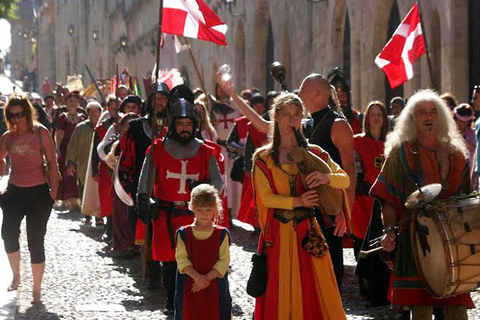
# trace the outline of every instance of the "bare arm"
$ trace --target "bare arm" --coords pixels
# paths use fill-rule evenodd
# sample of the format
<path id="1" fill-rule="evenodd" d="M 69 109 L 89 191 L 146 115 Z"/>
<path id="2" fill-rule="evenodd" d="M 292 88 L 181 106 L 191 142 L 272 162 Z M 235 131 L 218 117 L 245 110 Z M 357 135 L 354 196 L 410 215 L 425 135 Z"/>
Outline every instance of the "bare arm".
<path id="1" fill-rule="evenodd" d="M 382 211 L 382 221 L 384 228 L 396 226 L 397 222 L 397 216 L 394 207 L 389 204 L 385 202 Z M 384 251 L 388 252 L 392 252 L 395 248 L 396 244 L 395 242 L 396 234 L 395 232 L 387 232 L 382 240 L 382 246 L 384 247 Z"/>
<path id="2" fill-rule="evenodd" d="M 249 121 L 253 124 L 256 129 L 264 133 L 268 133 L 270 126 L 271 121 L 267 121 L 256 112 L 249 106 L 247 104 L 237 93 L 231 81 L 224 82 L 221 80 L 221 76 L 217 75 L 217 82 L 221 87 L 233 100 L 241 113 L 247 117 Z"/>
<path id="3" fill-rule="evenodd" d="M 53 141 L 49 132 L 44 126 L 39 127 L 41 137 L 45 152 L 45 156 L 48 164 L 49 170 L 49 186 L 50 184 L 52 198 L 55 199 L 57 194 L 59 183 L 59 173 L 56 154 L 55 152 L 54 145 Z"/>
<path id="4" fill-rule="evenodd" d="M 339 151 L 340 156 L 343 168 L 350 178 L 350 184 L 346 191 L 347 192 L 350 208 L 352 208 L 353 203 L 355 194 L 356 178 L 356 172 L 354 158 L 354 150 L 353 133 L 351 128 L 347 122 L 343 120 L 336 120 L 332 127 L 331 136 L 332 134 L 332 141 Z"/>
<path id="5" fill-rule="evenodd" d="M 60 153 L 60 146 L 64 137 L 64 130 L 58 129 L 55 132 L 55 143 L 57 150 L 58 153 Z"/>
<path id="6" fill-rule="evenodd" d="M 0 175 L 5 175 L 6 171 L 6 164 L 5 159 L 8 154 L 8 142 L 10 138 L 10 131 L 9 133 L 8 131 L 4 133 L 0 139 Z"/>

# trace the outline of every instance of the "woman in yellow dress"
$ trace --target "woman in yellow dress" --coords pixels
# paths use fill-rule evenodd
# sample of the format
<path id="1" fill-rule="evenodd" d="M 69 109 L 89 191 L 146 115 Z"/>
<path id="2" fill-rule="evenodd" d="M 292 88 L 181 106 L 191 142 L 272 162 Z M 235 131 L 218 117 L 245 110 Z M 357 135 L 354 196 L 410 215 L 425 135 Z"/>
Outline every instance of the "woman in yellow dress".
<path id="1" fill-rule="evenodd" d="M 346 319 L 329 254 L 321 231 L 311 209 L 321 201 L 315 191 L 306 191 L 303 187 L 297 165 L 288 160 L 287 154 L 299 145 L 292 129 L 300 130 L 304 111 L 302 101 L 294 94 L 284 93 L 278 97 L 271 112 L 272 132 L 269 144 L 258 150 L 254 157 L 253 182 L 256 202 L 262 233 L 259 246 L 267 256 L 267 265 L 268 275 L 266 291 L 264 295 L 256 299 L 255 320 L 300 320 L 337 320 Z M 316 171 L 306 176 L 306 181 L 310 190 L 323 184 L 338 189 L 345 189 L 350 183 L 348 175 L 331 159 L 327 152 L 314 145 L 309 145 L 309 149 L 323 159 L 332 168 L 332 173 L 327 174 Z M 306 250 L 302 244 L 311 239 L 316 233 L 317 247 L 323 248 L 321 255 L 313 255 Z"/>

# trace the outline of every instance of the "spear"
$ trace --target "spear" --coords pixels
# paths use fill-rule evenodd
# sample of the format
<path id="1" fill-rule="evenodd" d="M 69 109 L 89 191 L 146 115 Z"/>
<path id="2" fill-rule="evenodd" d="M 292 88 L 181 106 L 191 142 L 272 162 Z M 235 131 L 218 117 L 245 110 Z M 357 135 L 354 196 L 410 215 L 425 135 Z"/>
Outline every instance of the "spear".
<path id="1" fill-rule="evenodd" d="M 85 63 L 85 67 L 90 76 L 93 83 L 98 93 L 104 104 L 106 104 L 106 100 L 96 81 L 91 71 L 87 65 Z"/>
<path id="2" fill-rule="evenodd" d="M 156 74 L 155 81 L 158 86 L 158 82 L 160 70 L 160 62 L 161 54 L 160 45 L 162 34 L 162 22 L 163 0 L 160 0 L 160 4 L 159 13 L 156 48 Z M 142 280 L 145 281 L 146 279 L 147 267 L 147 261 L 150 251 L 149 241 L 150 235 L 150 229 L 151 227 L 149 223 L 146 227 L 144 242 L 141 253 L 142 257 Z M 157 131 L 156 112 L 156 100 L 154 96 L 153 98 L 152 119 L 151 123 L 152 129 L 152 135 L 150 151 L 151 156 L 153 157 L 154 151 L 154 143 L 156 136 Z M 151 199 L 153 188 L 154 177 L 153 176 L 153 168 L 154 164 L 152 161 L 148 172 L 148 198 L 146 199 Z M 156 88 L 153 93 L 156 94 Z"/>

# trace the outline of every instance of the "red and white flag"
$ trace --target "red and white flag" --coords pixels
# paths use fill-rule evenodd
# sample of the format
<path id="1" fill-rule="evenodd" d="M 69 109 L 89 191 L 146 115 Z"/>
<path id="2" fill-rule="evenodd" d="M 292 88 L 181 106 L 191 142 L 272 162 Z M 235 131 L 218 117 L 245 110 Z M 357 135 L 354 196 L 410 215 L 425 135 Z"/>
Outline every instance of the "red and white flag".
<path id="1" fill-rule="evenodd" d="M 225 34 L 227 30 L 227 26 L 202 0 L 164 0 L 163 8 L 162 27 L 162 32 L 213 42 L 220 45 L 227 45 Z"/>
<path id="2" fill-rule="evenodd" d="M 425 44 L 421 26 L 418 8 L 416 2 L 405 18 L 396 30 L 392 37 L 375 60 L 376 65 L 384 71 L 389 81 L 391 88 L 395 88 L 413 77 L 413 64 L 416 59 L 426 52 Z"/>

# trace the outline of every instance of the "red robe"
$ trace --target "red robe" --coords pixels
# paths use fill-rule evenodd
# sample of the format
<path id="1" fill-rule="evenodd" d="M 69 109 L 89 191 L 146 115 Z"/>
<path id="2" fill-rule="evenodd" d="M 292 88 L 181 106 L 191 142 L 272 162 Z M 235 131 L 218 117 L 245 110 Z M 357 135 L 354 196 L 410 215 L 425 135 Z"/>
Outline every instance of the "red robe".
<path id="1" fill-rule="evenodd" d="M 354 135 L 362 132 L 362 125 L 360 117 L 361 113 L 358 111 L 354 109 L 352 109 L 353 113 L 353 115 L 351 119 L 350 118 L 349 123 L 352 129 Z"/>
<path id="2" fill-rule="evenodd" d="M 376 140 L 363 133 L 354 136 L 354 147 L 355 151 L 361 160 L 362 168 L 364 175 L 363 179 L 368 185 L 372 186 L 380 172 L 384 159 L 384 140 Z M 365 195 L 356 193 L 352 211 L 353 235 L 360 239 L 364 239 L 373 209 L 374 198 L 369 195 Z"/>
<path id="3" fill-rule="evenodd" d="M 58 200 L 67 200 L 73 198 L 78 198 L 79 196 L 77 184 L 77 178 L 76 174 L 72 175 L 69 175 L 66 170 L 66 155 L 68 144 L 75 128 L 77 124 L 74 124 L 68 121 L 66 113 L 62 113 L 59 117 L 56 126 L 57 130 L 63 130 L 64 136 L 61 142 L 60 147 L 60 153 L 58 156 L 58 161 L 59 171 L 61 175 L 62 180 L 60 182 L 58 192 Z M 86 119 L 84 115 L 79 114 L 80 118 L 78 124 Z"/>
<path id="4" fill-rule="evenodd" d="M 191 277 L 177 272 L 176 294 L 175 301 L 176 312 L 175 319 L 182 320 L 200 320 L 204 319 L 221 320 L 231 320 L 231 300 L 228 283 L 228 278 L 227 274 L 224 278 L 218 278 L 212 281 L 208 287 L 196 293 L 191 292 L 194 281 Z M 202 274 L 206 274 L 211 271 L 219 259 L 219 249 L 226 235 L 229 237 L 228 231 L 224 228 L 217 226 L 210 237 L 203 240 L 197 240 L 193 234 L 192 225 L 179 229 L 179 233 L 186 246 L 188 257 L 195 270 Z"/>
<path id="5" fill-rule="evenodd" d="M 176 159 L 166 151 L 163 143 L 163 139 L 157 139 L 154 144 L 153 163 L 155 167 L 155 178 L 153 196 L 159 200 L 168 202 L 181 201 L 190 201 L 190 195 L 191 189 L 186 179 L 191 179 L 196 181 L 200 181 L 209 179 L 209 162 L 213 156 L 216 160 L 215 150 L 204 143 L 199 148 L 197 154 L 193 157 L 186 159 Z M 152 258 L 156 261 L 175 261 L 175 249 L 174 236 L 180 227 L 193 223 L 194 218 L 193 214 L 181 214 L 177 216 L 161 208 L 158 211 L 158 218 L 152 222 L 153 231 L 152 248 Z M 170 220 L 171 229 L 169 230 L 168 217 Z M 186 207 L 180 207 L 180 209 L 186 210 Z"/>
<path id="6" fill-rule="evenodd" d="M 251 173 L 245 174 L 242 191 L 242 201 L 237 215 L 237 219 L 243 222 L 251 225 L 258 228 L 258 216 L 256 211 L 254 198 L 252 186 Z M 248 132 L 248 136 L 252 143 L 256 149 L 264 145 L 268 140 L 267 134 L 259 131 L 249 122 L 247 128 Z"/>
<path id="7" fill-rule="evenodd" d="M 104 161 L 100 160 L 98 173 L 99 175 L 99 187 L 100 209 L 100 217 L 106 217 L 111 216 L 113 211 L 112 182 L 110 173 L 108 167 Z M 102 141 L 109 127 L 105 122 L 101 122 L 96 126 L 95 131 L 99 138 L 99 141 Z M 96 150 L 93 151 L 96 152 Z"/>

